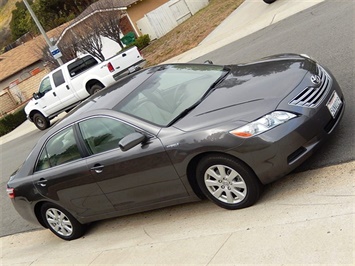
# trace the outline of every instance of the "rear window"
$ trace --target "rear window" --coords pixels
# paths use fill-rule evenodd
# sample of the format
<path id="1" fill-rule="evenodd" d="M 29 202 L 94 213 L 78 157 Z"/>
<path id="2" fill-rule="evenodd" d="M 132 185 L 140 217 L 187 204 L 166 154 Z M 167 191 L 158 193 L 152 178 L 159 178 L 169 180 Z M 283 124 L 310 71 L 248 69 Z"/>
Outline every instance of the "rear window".
<path id="1" fill-rule="evenodd" d="M 68 65 L 68 71 L 71 77 L 74 77 L 98 64 L 98 63 L 92 56 L 88 55 L 84 57 L 83 57 Z"/>

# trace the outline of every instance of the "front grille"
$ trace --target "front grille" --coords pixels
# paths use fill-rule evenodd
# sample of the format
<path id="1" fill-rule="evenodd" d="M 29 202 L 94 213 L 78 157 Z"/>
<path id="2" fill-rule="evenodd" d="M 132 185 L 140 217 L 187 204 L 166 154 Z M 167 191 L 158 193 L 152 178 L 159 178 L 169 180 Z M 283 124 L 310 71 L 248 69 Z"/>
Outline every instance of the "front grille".
<path id="1" fill-rule="evenodd" d="M 319 85 L 314 87 L 308 87 L 306 88 L 294 98 L 290 102 L 289 104 L 292 105 L 303 107 L 313 108 L 317 107 L 324 97 L 328 92 L 331 86 L 331 79 L 324 69 L 319 66 L 318 67 L 318 73 L 317 73 L 320 78 L 321 81 Z"/>

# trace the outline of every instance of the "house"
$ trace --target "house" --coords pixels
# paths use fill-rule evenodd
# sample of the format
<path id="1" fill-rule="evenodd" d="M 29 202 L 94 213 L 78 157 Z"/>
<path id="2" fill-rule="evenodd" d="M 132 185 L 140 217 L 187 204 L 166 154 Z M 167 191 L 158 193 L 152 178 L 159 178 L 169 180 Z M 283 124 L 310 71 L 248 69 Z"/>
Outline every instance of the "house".
<path id="1" fill-rule="evenodd" d="M 32 40 L 21 45 L 5 53 L 0 55 L 0 116 L 16 108 L 21 103 L 28 100 L 32 97 L 32 93 L 36 91 L 41 78 L 48 72 L 42 60 L 42 49 L 47 46 L 42 36 L 38 36 Z M 126 15 L 123 17 L 122 28 L 123 34 L 133 30 L 137 36 L 141 34 L 135 25 L 135 21 L 141 18 L 146 13 L 169 1 L 170 0 L 127 0 L 113 1 L 101 0 L 88 7 L 84 12 L 71 22 L 63 25 L 47 33 L 49 38 L 55 37 L 60 39 L 65 33 L 67 28 L 74 24 L 84 20 L 97 10 L 98 6 L 110 2 L 107 7 L 112 7 L 112 3 L 116 3 L 116 7 L 125 8 Z"/>
<path id="2" fill-rule="evenodd" d="M 122 0 L 118 1 L 112 0 L 99 0 L 83 11 L 79 16 L 69 23 L 63 25 L 47 33 L 49 38 L 56 36 L 57 44 L 63 39 L 70 29 L 84 22 L 98 12 L 115 11 L 121 11 L 120 29 L 123 35 L 133 31 L 137 37 L 143 34 L 149 34 L 152 39 L 159 38 L 179 24 L 187 19 L 208 4 L 209 0 Z M 1 55 L 0 56 L 0 115 L 8 112 L 14 109 L 21 103 L 28 100 L 32 97 L 32 93 L 36 91 L 41 78 L 48 72 L 42 60 L 42 51 L 46 46 L 42 36 L 40 36 Z M 117 43 L 106 39 L 106 47 L 111 48 L 110 54 L 105 55 L 106 59 L 121 50 Z"/>

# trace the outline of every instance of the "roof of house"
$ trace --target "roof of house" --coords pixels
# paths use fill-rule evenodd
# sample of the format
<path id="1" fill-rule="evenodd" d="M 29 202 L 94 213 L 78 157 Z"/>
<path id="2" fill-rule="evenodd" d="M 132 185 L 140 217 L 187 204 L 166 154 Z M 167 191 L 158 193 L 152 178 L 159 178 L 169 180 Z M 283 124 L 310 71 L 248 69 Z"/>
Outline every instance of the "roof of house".
<path id="1" fill-rule="evenodd" d="M 101 0 L 92 4 L 87 8 L 78 16 L 72 21 L 72 24 L 75 24 L 76 22 L 81 20 L 91 14 L 95 11 L 100 10 L 104 10 L 118 8 L 122 8 L 127 7 L 137 2 L 141 1 L 143 0 L 122 0 L 118 1 L 106 0 Z"/>
<path id="2" fill-rule="evenodd" d="M 61 40 L 68 30 L 74 27 L 91 16 L 97 13 L 105 11 L 118 10 L 125 10 L 130 6 L 135 3 L 144 0 L 122 0 L 118 1 L 108 0 L 101 0 L 92 4 L 87 8 L 79 15 L 74 19 L 73 19 L 68 27 L 63 30 L 58 39 L 56 44 L 58 44 Z"/>
<path id="3" fill-rule="evenodd" d="M 41 60 L 42 59 L 42 55 L 41 51 L 46 44 L 42 36 L 38 36 L 32 40 L 21 45 L 5 53 L 0 55 L 0 82 L 9 77 L 19 72 L 25 68 Z M 59 38 L 63 36 L 68 28 L 74 25 L 89 16 L 97 10 L 101 10 L 114 9 L 128 7 L 133 4 L 143 0 L 122 0 L 118 1 L 106 0 L 101 0 L 96 2 L 83 11 L 81 14 L 69 23 L 64 24 L 55 29 L 48 32 L 47 34 L 49 38 L 55 37 Z"/>
<path id="4" fill-rule="evenodd" d="M 46 44 L 42 36 L 39 36 L 19 46 L 12 49 L 5 53 L 0 55 L 0 82 L 11 76 L 19 72 L 25 68 L 41 60 L 42 59 L 42 55 L 41 51 Z M 68 22 L 48 32 L 47 34 L 49 38 L 57 37 L 68 24 Z"/>

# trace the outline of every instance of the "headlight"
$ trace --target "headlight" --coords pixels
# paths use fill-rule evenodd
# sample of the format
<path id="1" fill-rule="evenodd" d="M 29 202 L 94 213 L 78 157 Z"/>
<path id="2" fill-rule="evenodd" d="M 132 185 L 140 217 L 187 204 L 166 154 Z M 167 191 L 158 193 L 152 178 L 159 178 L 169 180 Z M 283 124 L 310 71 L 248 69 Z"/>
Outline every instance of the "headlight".
<path id="1" fill-rule="evenodd" d="M 276 111 L 266 115 L 261 118 L 246 125 L 242 127 L 236 129 L 229 132 L 230 133 L 238 137 L 245 138 L 249 138 L 267 131 L 294 118 L 298 116 L 295 114 L 283 111 Z"/>

